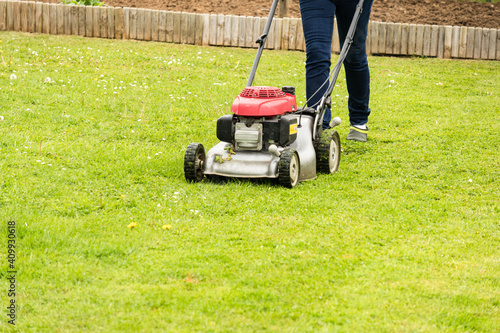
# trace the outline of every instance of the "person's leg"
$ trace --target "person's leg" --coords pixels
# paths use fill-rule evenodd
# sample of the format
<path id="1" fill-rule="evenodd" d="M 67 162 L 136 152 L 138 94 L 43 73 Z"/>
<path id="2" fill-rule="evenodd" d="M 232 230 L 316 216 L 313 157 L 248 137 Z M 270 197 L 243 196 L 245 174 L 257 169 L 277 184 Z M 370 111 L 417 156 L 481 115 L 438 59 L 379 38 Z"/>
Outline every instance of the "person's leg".
<path id="1" fill-rule="evenodd" d="M 370 113 L 369 103 L 370 91 L 370 76 L 366 52 L 366 41 L 368 28 L 368 24 L 373 0 L 364 0 L 363 10 L 358 22 L 357 27 L 350 50 L 344 62 L 344 67 L 346 74 L 346 81 L 349 95 L 348 106 L 351 126 L 361 126 L 367 124 Z M 337 21 L 340 43 L 343 45 L 358 2 L 357 0 L 334 0 L 337 7 Z"/>
<path id="2" fill-rule="evenodd" d="M 306 96 L 309 101 L 307 106 L 314 107 L 320 100 L 327 88 L 329 83 L 323 84 L 329 77 L 331 62 L 331 46 L 333 31 L 333 26 L 335 11 L 335 6 L 331 0 L 300 0 L 300 6 L 304 35 L 306 43 Z M 328 126 L 331 118 L 331 111 L 328 109 L 324 116 L 323 127 Z"/>

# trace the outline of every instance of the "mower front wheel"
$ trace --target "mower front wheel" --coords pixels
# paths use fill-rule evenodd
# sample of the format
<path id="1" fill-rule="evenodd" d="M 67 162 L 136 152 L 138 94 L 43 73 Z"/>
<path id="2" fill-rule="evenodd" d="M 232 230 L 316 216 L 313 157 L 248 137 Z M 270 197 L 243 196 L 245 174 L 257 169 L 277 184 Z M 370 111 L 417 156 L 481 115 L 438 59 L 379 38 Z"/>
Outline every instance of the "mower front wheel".
<path id="1" fill-rule="evenodd" d="M 199 182 L 203 179 L 204 175 L 204 169 L 206 156 L 205 154 L 205 150 L 202 144 L 198 143 L 190 143 L 187 148 L 184 159 L 184 171 L 185 177 L 188 182 Z"/>
<path id="2" fill-rule="evenodd" d="M 334 173 L 338 170 L 340 161 L 341 149 L 340 141 L 340 137 L 337 131 L 332 129 L 322 131 L 318 144 L 316 148 L 317 160 L 317 171 L 321 173 Z"/>
<path id="3" fill-rule="evenodd" d="M 297 152 L 293 149 L 286 148 L 281 154 L 280 159 L 278 163 L 278 177 L 280 185 L 288 188 L 292 188 L 298 184 L 299 180 L 300 171 L 300 167 L 299 158 Z"/>

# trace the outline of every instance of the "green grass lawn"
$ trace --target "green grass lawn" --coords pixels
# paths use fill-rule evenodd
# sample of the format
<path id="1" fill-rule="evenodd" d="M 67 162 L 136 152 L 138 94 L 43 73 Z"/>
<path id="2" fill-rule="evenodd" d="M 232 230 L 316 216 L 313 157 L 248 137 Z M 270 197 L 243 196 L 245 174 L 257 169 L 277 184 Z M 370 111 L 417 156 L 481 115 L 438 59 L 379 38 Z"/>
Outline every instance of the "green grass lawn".
<path id="1" fill-rule="evenodd" d="M 251 331 L 312 332 L 499 332 L 500 322 L 500 62 L 378 57 L 371 57 L 372 91 L 369 143 L 345 142 L 348 129 L 346 89 L 342 73 L 334 93 L 334 113 L 345 121 L 339 128 L 343 149 L 340 172 L 300 184 L 291 191 L 268 182 L 233 181 L 223 185 L 206 182 L 187 184 L 183 176 L 184 150 L 190 142 L 201 142 L 208 149 L 217 143 L 215 128 L 218 117 L 229 112 L 232 101 L 243 90 L 256 50 L 206 47 L 0 32 L 0 228 L 4 240 L 0 247 L 2 331 L 12 331 L 6 312 L 8 301 L 7 221 L 16 220 L 16 288 L 17 320 L 15 328 L 20 332 L 247 332 Z M 304 104 L 304 52 L 264 51 L 255 85 L 296 85 L 298 101 Z"/>

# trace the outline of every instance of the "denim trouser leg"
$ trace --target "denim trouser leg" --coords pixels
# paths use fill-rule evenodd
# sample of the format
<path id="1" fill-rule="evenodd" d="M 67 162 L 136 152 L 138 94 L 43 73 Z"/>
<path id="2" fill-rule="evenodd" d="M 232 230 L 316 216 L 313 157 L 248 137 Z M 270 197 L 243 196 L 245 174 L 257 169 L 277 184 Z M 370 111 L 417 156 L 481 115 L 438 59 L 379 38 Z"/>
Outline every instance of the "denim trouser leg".
<path id="1" fill-rule="evenodd" d="M 331 61 L 331 45 L 333 30 L 333 21 L 336 13 L 340 43 L 343 44 L 358 2 L 357 0 L 300 0 L 301 14 L 306 46 L 306 94 L 309 101 L 308 105 L 312 106 L 319 102 L 329 83 L 325 84 L 312 99 L 311 97 L 329 76 Z M 370 112 L 369 106 L 370 82 L 370 77 L 366 53 L 366 38 L 370 13 L 373 0 L 364 0 L 363 11 L 359 20 L 353 42 L 344 63 L 347 87 L 349 94 L 348 105 L 351 125 L 357 125 L 367 123 Z M 331 113 L 328 108 L 324 118 L 324 126 L 328 125 L 331 119 Z"/>

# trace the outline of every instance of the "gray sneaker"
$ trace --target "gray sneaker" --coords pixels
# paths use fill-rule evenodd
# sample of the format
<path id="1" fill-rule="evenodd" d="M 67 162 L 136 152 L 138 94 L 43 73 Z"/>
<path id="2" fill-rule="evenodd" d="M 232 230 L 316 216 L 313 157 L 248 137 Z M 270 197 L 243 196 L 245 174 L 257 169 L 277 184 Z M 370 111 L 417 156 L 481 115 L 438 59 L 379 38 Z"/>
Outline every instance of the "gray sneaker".
<path id="1" fill-rule="evenodd" d="M 366 130 L 357 128 L 358 127 L 352 126 L 350 127 L 350 131 L 348 134 L 346 139 L 348 140 L 352 140 L 362 142 L 366 142 L 367 140 L 368 127 Z"/>

